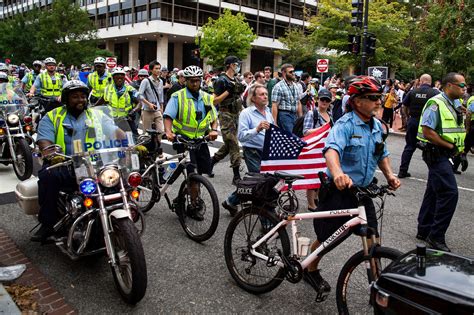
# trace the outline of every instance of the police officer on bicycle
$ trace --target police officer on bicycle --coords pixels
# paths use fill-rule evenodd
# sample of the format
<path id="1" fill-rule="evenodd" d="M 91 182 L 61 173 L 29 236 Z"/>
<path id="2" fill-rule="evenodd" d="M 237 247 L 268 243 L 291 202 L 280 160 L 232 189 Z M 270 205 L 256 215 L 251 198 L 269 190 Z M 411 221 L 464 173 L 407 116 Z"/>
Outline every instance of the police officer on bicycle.
<path id="1" fill-rule="evenodd" d="M 450 159 L 464 151 L 464 144 L 466 133 L 463 121 L 463 113 L 467 110 L 460 104 L 459 99 L 466 91 L 466 83 L 463 75 L 456 73 L 448 73 L 442 82 L 443 92 L 428 100 L 423 110 L 418 130 L 418 139 L 422 142 L 423 152 L 422 156 L 429 169 L 428 180 L 426 189 L 418 218 L 418 229 L 417 238 L 425 241 L 433 248 L 445 251 L 450 251 L 445 242 L 445 235 L 456 208 L 458 197 L 458 188 Z"/>
<path id="2" fill-rule="evenodd" d="M 393 174 L 390 163 L 389 153 L 384 142 L 382 123 L 374 117 L 381 104 L 382 92 L 382 86 L 375 78 L 366 76 L 360 76 L 353 79 L 348 89 L 349 99 L 347 105 L 348 113 L 341 117 L 332 128 L 329 135 L 323 152 L 325 157 L 328 169 L 328 176 L 331 180 L 331 184 L 321 188 L 319 197 L 320 203 L 316 211 L 325 211 L 342 209 L 355 208 L 361 203 L 366 209 L 368 224 L 373 230 L 377 231 L 377 221 L 374 204 L 370 198 L 365 198 L 359 201 L 349 189 L 353 185 L 365 187 L 372 183 L 377 166 L 381 169 L 388 183 L 392 189 L 397 189 L 400 185 L 399 179 Z M 312 251 L 316 248 L 339 228 L 349 218 L 342 217 L 334 219 L 322 219 L 314 220 L 314 228 L 318 239 L 311 246 Z M 330 287 L 320 274 L 317 260 L 304 271 L 304 278 L 317 292 L 319 297 L 321 293 L 330 291 Z"/>

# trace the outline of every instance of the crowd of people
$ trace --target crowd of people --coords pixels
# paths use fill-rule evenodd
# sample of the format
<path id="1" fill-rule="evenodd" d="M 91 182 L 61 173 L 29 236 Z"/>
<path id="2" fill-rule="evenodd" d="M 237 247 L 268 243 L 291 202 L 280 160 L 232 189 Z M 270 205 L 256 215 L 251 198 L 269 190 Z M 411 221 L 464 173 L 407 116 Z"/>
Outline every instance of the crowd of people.
<path id="1" fill-rule="evenodd" d="M 373 180 L 376 167 L 380 168 L 393 190 L 400 186 L 400 178 L 411 177 L 408 168 L 415 148 L 422 146 L 424 159 L 429 169 L 428 184 L 418 218 L 417 238 L 426 241 L 431 247 L 449 251 L 445 241 L 445 235 L 455 210 L 458 196 L 454 174 L 461 165 L 464 172 L 468 166 L 466 156 L 473 144 L 474 99 L 467 87 L 464 76 L 457 73 L 450 73 L 433 85 L 431 75 L 425 74 L 410 83 L 389 79 L 383 82 L 369 76 L 329 77 L 323 83 L 306 72 L 297 77 L 293 64 L 283 64 L 274 76 L 271 67 L 265 67 L 262 71 L 241 73 L 241 60 L 233 55 L 225 58 L 223 72 L 203 73 L 201 68 L 194 66 L 170 71 L 155 60 L 142 69 L 116 67 L 110 72 L 106 70 L 105 58 L 95 58 L 93 68 L 84 64 L 79 71 L 67 71 L 59 66 L 53 58 L 33 62 L 33 68 L 15 78 L 6 66 L 0 67 L 8 76 L 2 80 L 12 82 L 19 80 L 30 97 L 39 94 L 45 97 L 55 98 L 67 107 L 66 119 L 75 125 L 83 111 L 74 111 L 78 103 L 69 97 L 74 90 L 87 91 L 87 99 L 81 100 L 83 107 L 106 104 L 111 108 L 112 116 L 126 118 L 137 136 L 140 125 L 143 130 L 155 129 L 171 141 L 179 134 L 192 139 L 209 133 L 211 139 L 217 139 L 219 125 L 224 145 L 211 157 L 207 144 L 190 154 L 198 172 L 214 177 L 213 167 L 229 156 L 233 186 L 241 179 L 240 168 L 242 161 L 240 145 L 243 151 L 243 159 L 249 172 L 259 172 L 263 151 L 265 132 L 273 124 L 285 131 L 302 137 L 329 123 L 332 127 L 323 152 L 327 165 L 327 174 L 334 184 L 325 190 L 324 199 L 316 189 L 307 191 L 308 211 L 317 211 L 343 209 L 357 207 L 357 202 L 347 188 L 354 185 L 366 188 Z M 393 173 L 385 140 L 383 124 L 377 117 L 381 108 L 383 121 L 392 129 L 394 115 L 399 112 L 403 121 L 401 130 L 406 131 L 406 145 L 404 149 L 398 177 Z M 44 196 L 40 198 L 42 227 L 34 239 L 41 240 L 49 233 L 58 216 L 51 210 L 59 192 L 56 181 L 42 179 L 49 184 L 40 189 Z M 55 118 L 48 114 L 39 124 L 37 143 L 57 143 L 58 126 L 54 125 Z M 319 220 L 314 223 L 317 239 L 311 246 L 313 250 L 339 227 L 341 222 Z M 316 262 L 305 271 L 305 279 L 319 292 L 330 290 L 329 284 L 322 278 Z M 234 191 L 221 204 L 232 216 L 238 212 L 239 199 Z M 369 226 L 377 230 L 377 223 L 374 206 L 371 200 L 364 200 Z M 61 142 L 67 152 L 71 141 L 66 137 Z M 454 159 L 454 168 L 449 160 Z M 89 73 L 85 78 L 81 72 Z"/>

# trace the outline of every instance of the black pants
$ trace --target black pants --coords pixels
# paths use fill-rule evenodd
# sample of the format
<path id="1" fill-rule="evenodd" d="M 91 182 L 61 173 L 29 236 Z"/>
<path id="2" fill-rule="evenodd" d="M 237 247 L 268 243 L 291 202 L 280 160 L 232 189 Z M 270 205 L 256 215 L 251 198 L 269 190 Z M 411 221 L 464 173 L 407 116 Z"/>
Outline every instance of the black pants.
<path id="1" fill-rule="evenodd" d="M 341 191 L 334 187 L 331 187 L 324 197 L 320 196 L 319 205 L 316 211 L 325 211 L 358 208 L 359 203 L 356 197 L 347 189 Z M 353 218 L 348 216 L 346 217 L 339 217 L 327 219 L 314 219 L 313 222 L 314 229 L 317 236 L 318 241 L 322 243 L 324 241 L 336 231 L 344 223 Z M 360 204 L 364 206 L 366 211 L 367 219 L 369 227 L 377 230 L 378 226 L 374 205 L 372 199 L 367 197 L 360 200 Z M 353 231 L 358 233 L 358 228 Z"/>
<path id="2" fill-rule="evenodd" d="M 401 158 L 401 162 L 400 166 L 399 173 L 404 173 L 408 172 L 410 162 L 413 155 L 416 149 L 417 138 L 418 124 L 418 118 L 410 117 L 407 122 L 407 127 L 406 134 L 405 138 L 406 142 Z"/>
<path id="3" fill-rule="evenodd" d="M 387 123 L 390 127 L 391 129 L 393 125 L 393 116 L 394 112 L 393 108 L 386 108 L 384 107 L 383 109 L 382 120 Z"/>

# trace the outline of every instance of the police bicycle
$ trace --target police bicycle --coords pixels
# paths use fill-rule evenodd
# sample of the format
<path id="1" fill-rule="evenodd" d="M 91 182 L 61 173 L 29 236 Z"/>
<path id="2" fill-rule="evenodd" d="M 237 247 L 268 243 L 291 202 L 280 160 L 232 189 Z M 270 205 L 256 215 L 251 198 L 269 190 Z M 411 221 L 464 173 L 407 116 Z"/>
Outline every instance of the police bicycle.
<path id="1" fill-rule="evenodd" d="M 143 212 L 147 212 L 164 196 L 170 210 L 176 213 L 179 219 L 181 225 L 188 237 L 197 242 L 202 242 L 207 240 L 212 237 L 217 228 L 219 220 L 219 204 L 217 194 L 214 188 L 208 179 L 201 175 L 196 173 L 188 173 L 187 166 L 191 164 L 189 151 L 197 148 L 202 144 L 207 142 L 207 137 L 201 137 L 194 139 L 188 139 L 178 135 L 173 145 L 183 145 L 185 149 L 183 153 L 161 158 L 157 155 L 155 160 L 145 162 L 143 166 L 142 176 L 143 180 L 141 185 L 138 188 L 140 195 L 136 202 L 139 209 Z M 168 190 L 182 174 L 183 178 L 177 196 L 171 201 L 168 195 Z M 150 130 L 146 130 L 153 135 L 145 141 L 154 143 L 156 135 L 156 131 Z M 177 164 L 173 161 L 177 159 Z M 145 159 L 142 155 L 141 160 Z M 139 142 L 144 143 L 140 139 Z"/>
<path id="2" fill-rule="evenodd" d="M 298 214 L 298 199 L 292 187 L 292 182 L 305 177 L 276 171 L 274 175 L 279 179 L 276 190 L 288 184 L 288 190 L 280 194 L 275 202 L 256 206 L 254 202 L 243 204 L 243 210 L 238 213 L 230 223 L 225 234 L 224 249 L 226 265 L 232 277 L 241 288 L 253 294 L 262 294 L 273 290 L 285 279 L 292 283 L 298 283 L 303 277 L 303 271 L 316 259 L 324 255 L 344 241 L 356 227 L 360 227 L 359 234 L 362 241 L 362 249 L 349 258 L 340 271 L 336 289 L 336 298 L 338 310 L 341 314 L 370 312 L 370 286 L 380 275 L 382 270 L 402 253 L 395 249 L 381 246 L 377 241 L 374 231 L 368 226 L 365 206 L 349 209 Z M 297 227 L 297 221 L 315 219 L 345 217 L 352 218 L 343 224 L 305 259 L 310 243 L 309 238 L 301 237 Z M 380 199 L 379 220 L 383 217 L 385 195 L 393 195 L 386 186 L 378 186 L 374 184 L 366 188 L 351 188 L 358 199 L 369 197 Z M 318 293 L 316 301 L 321 302 L 325 300 L 328 293 Z M 286 226 L 290 226 L 291 242 L 288 234 Z"/>

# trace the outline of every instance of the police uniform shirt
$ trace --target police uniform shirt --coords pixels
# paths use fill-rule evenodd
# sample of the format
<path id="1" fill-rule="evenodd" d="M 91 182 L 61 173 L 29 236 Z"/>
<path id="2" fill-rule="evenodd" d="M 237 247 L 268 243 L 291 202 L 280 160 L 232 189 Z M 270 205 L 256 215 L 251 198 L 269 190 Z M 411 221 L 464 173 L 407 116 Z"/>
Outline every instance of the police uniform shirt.
<path id="1" fill-rule="evenodd" d="M 410 109 L 410 116 L 419 119 L 425 104 L 430 98 L 440 93 L 438 90 L 431 88 L 431 86 L 427 84 L 423 84 L 419 88 L 409 91 L 406 96 L 403 100 L 403 105 Z"/>
<path id="2" fill-rule="evenodd" d="M 104 71 L 103 75 L 99 77 L 99 82 L 100 80 L 104 81 L 108 80 L 108 72 L 106 71 Z M 88 75 L 87 80 L 87 85 L 90 90 L 92 90 L 92 87 L 90 83 L 92 83 L 89 80 L 90 77 Z M 112 78 L 110 78 L 110 82 L 112 82 Z"/>
<path id="3" fill-rule="evenodd" d="M 166 106 L 165 111 L 163 114 L 164 117 L 168 117 L 174 120 L 175 120 L 178 114 L 178 110 L 179 106 L 178 101 L 178 96 L 175 92 L 171 97 Z M 205 109 L 204 102 L 201 95 L 200 91 L 199 94 L 198 99 L 195 98 L 188 89 L 186 86 L 185 90 L 186 89 L 187 98 L 192 98 L 194 101 L 194 108 L 196 112 L 202 112 L 201 119 L 197 120 L 199 124 L 205 117 L 207 113 Z"/>
<path id="4" fill-rule="evenodd" d="M 126 87 L 125 83 L 119 90 L 115 84 L 114 83 L 114 87 L 117 94 L 117 97 L 120 98 L 126 91 Z M 133 88 L 131 91 L 132 92 L 130 96 L 131 96 L 131 101 L 132 103 L 139 99 L 140 96 L 137 90 Z"/>
<path id="5" fill-rule="evenodd" d="M 88 118 L 85 112 L 82 112 L 77 119 L 67 111 L 66 117 L 64 118 L 63 125 L 65 137 L 66 150 L 65 154 L 69 155 L 73 154 L 72 146 L 73 134 L 75 139 L 85 139 L 86 137 L 87 126 L 86 121 Z M 48 115 L 45 115 L 40 121 L 38 128 L 38 132 L 37 141 L 42 140 L 47 140 L 56 143 L 56 135 L 54 125 Z M 101 124 L 104 134 L 111 135 L 117 128 L 112 120 L 108 117 L 104 115 Z"/>
<path id="6" fill-rule="evenodd" d="M 467 108 L 469 112 L 474 113 L 474 101 L 471 101 L 471 102 L 467 104 Z"/>
<path id="7" fill-rule="evenodd" d="M 42 87 L 42 83 L 39 75 L 37 75 L 33 85 L 36 87 L 37 91 L 41 91 L 40 90 Z M 67 84 L 67 78 L 66 80 L 65 76 L 62 76 L 62 81 L 63 87 L 66 82 Z M 54 75 L 53 77 L 51 77 L 53 81 L 57 79 Z"/>
<path id="8" fill-rule="evenodd" d="M 441 122 L 438 105 L 434 100 L 428 100 L 426 107 L 422 115 L 421 122 L 421 126 L 425 126 L 436 131 L 440 135 L 442 130 L 441 126 Z M 450 100 L 448 96 L 443 92 L 442 95 L 449 104 L 455 108 L 457 108 L 462 105 L 459 100 Z"/>
<path id="9" fill-rule="evenodd" d="M 383 132 L 382 125 L 377 119 L 373 118 L 370 123 L 366 123 L 353 111 L 346 114 L 339 119 L 332 128 L 327 139 L 325 147 L 323 151 L 324 152 L 331 148 L 337 151 L 339 155 L 341 167 L 344 173 L 350 177 L 355 185 L 365 187 L 369 185 L 373 180 L 376 168 L 381 160 L 389 155 L 386 145 L 382 145 L 382 136 Z M 328 168 L 327 175 L 332 178 Z"/>

